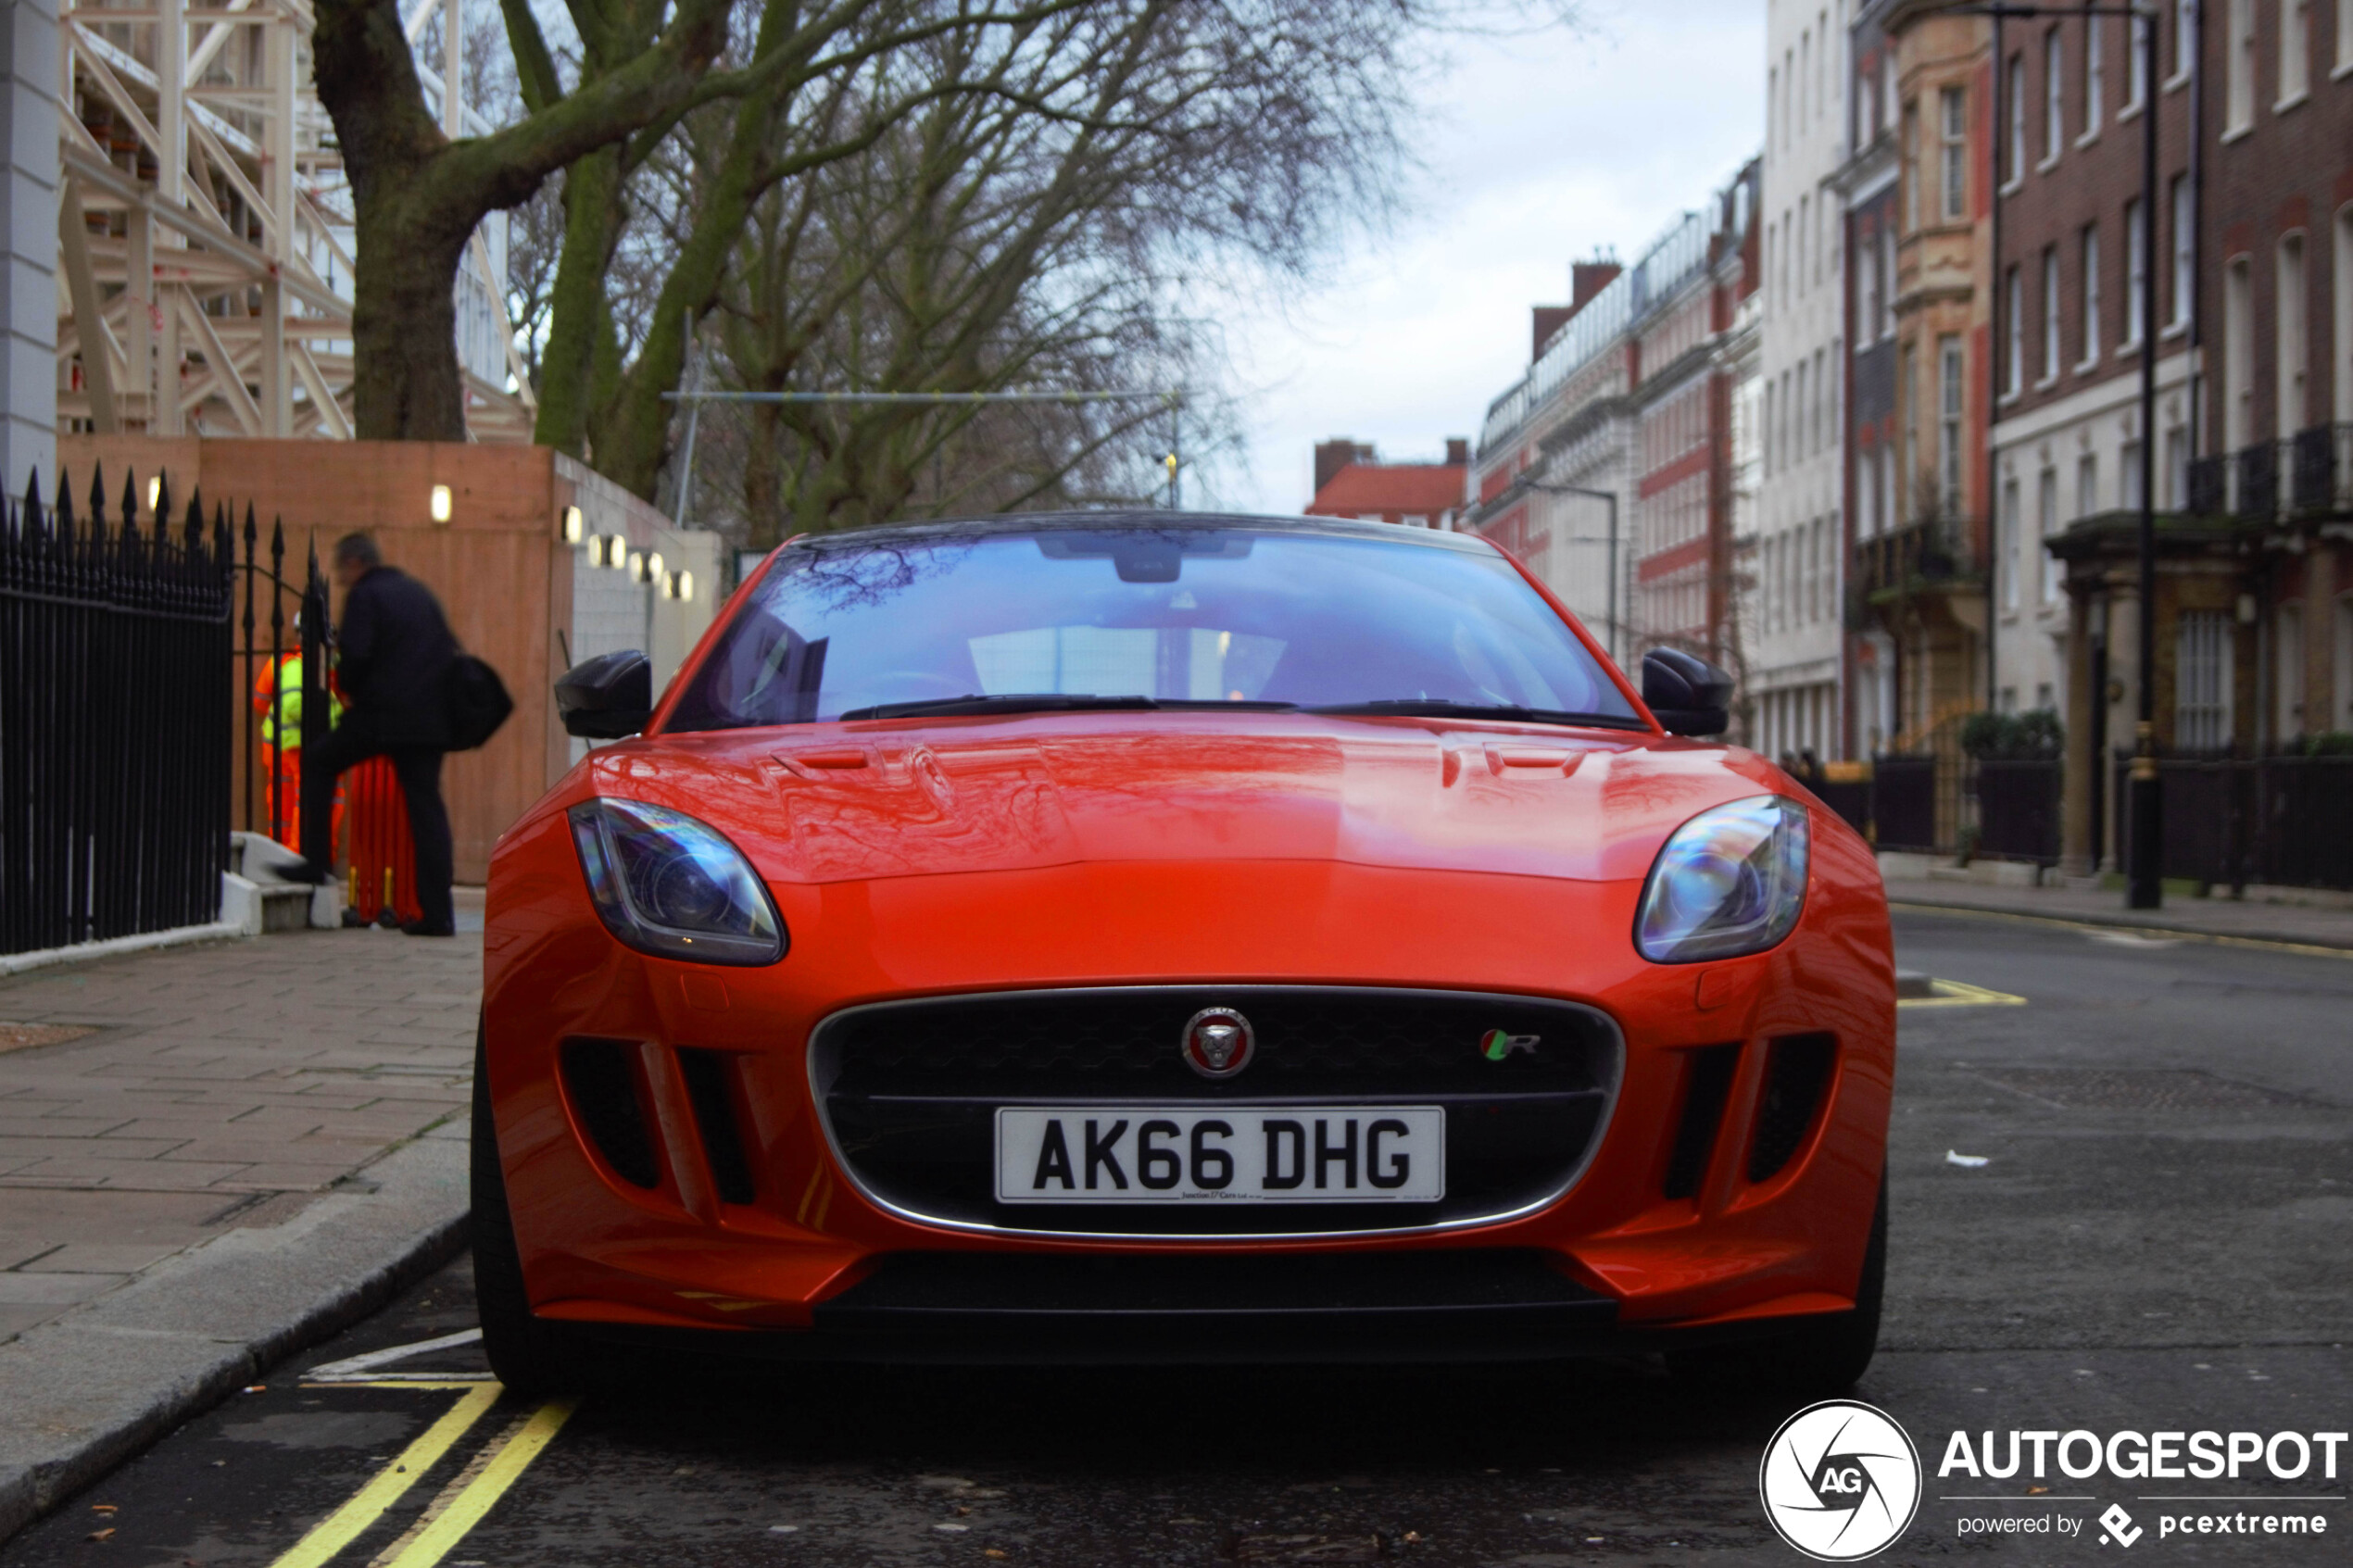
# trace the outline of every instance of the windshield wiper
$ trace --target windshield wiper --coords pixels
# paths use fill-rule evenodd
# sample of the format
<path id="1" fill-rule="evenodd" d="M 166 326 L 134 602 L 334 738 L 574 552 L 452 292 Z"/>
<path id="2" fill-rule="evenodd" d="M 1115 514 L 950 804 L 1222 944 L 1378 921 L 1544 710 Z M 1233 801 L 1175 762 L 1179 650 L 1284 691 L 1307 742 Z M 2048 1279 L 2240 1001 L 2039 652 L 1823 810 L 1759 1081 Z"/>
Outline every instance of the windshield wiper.
<path id="1" fill-rule="evenodd" d="M 1322 705 L 1305 709 L 1313 714 L 1341 716 L 1453 717 L 1646 731 L 1649 727 L 1631 716 L 1542 709 L 1516 705 L 1467 703 L 1441 698 L 1390 698 L 1347 704 Z"/>
<path id="2" fill-rule="evenodd" d="M 1149 710 L 1162 706 L 1153 699 L 1143 696 L 1102 696 L 1088 694 L 1014 693 L 991 695 L 967 694 L 958 696 L 888 703 L 845 710 L 838 717 L 843 721 L 888 719 L 924 715 L 950 716 L 1034 711 L 1111 710 Z"/>
<path id="3" fill-rule="evenodd" d="M 1004 713 L 1074 711 L 1241 710 L 1293 711 L 1297 705 L 1290 702 L 1205 699 L 1156 699 L 1141 696 L 1098 696 L 1088 694 L 1033 693 L 1027 694 L 965 695 L 954 697 L 914 700 L 849 709 L 837 716 L 842 721 L 880 720 L 919 716 L 954 716 Z"/>

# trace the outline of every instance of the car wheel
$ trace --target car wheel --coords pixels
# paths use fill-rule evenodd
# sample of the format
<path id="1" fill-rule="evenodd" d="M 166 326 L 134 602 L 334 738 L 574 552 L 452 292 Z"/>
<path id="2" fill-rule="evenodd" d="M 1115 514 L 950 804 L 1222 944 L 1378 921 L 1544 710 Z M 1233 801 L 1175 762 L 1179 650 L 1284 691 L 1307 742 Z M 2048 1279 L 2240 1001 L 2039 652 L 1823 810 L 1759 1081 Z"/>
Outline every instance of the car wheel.
<path id="1" fill-rule="evenodd" d="M 1718 1388 L 1726 1386 L 1815 1399 L 1837 1397 L 1849 1391 L 1866 1372 L 1875 1353 L 1884 1293 L 1887 1225 L 1887 1179 L 1883 1173 L 1853 1311 L 1819 1317 L 1787 1334 L 1734 1347 L 1716 1347 L 1667 1354 L 1669 1371 L 1679 1378 Z"/>
<path id="2" fill-rule="evenodd" d="M 478 1026 L 471 1123 L 471 1233 L 477 1304 L 484 1350 L 494 1374 L 510 1390 L 531 1395 L 561 1393 L 578 1389 L 584 1380 L 583 1362 L 563 1326 L 538 1320 L 530 1310 L 508 1202 L 487 1085 L 486 1054 Z"/>

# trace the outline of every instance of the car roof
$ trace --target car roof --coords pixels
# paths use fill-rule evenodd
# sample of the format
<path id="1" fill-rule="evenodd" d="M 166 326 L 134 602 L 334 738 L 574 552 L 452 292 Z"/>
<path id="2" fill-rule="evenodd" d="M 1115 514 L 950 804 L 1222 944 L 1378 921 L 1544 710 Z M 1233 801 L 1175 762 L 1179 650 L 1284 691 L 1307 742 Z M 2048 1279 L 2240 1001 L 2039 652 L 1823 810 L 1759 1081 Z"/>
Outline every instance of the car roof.
<path id="1" fill-rule="evenodd" d="M 1264 516 L 1144 508 L 1007 514 L 916 523 L 897 524 L 803 535 L 790 542 L 786 548 L 821 550 L 874 547 L 1054 532 L 1187 531 L 1320 535 L 1407 544 L 1482 555 L 1493 554 L 1494 546 L 1479 536 L 1345 519 L 1299 516 Z"/>

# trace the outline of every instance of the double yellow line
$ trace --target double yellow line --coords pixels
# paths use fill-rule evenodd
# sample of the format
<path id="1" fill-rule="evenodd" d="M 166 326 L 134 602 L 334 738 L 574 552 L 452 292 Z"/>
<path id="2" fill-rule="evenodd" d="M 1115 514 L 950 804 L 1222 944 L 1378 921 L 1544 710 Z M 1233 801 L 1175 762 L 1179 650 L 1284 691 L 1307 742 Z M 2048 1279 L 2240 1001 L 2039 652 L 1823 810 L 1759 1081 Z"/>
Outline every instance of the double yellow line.
<path id="1" fill-rule="evenodd" d="M 434 1498 L 417 1524 L 371 1560 L 371 1568 L 434 1568 L 482 1519 L 553 1439 L 576 1407 L 571 1400 L 545 1402 L 483 1450 Z M 271 1568 L 322 1568 L 400 1500 L 494 1407 L 504 1389 L 497 1382 L 403 1383 L 356 1384 L 411 1391 L 464 1390 L 459 1401 L 382 1469 L 356 1494 L 271 1564 Z"/>

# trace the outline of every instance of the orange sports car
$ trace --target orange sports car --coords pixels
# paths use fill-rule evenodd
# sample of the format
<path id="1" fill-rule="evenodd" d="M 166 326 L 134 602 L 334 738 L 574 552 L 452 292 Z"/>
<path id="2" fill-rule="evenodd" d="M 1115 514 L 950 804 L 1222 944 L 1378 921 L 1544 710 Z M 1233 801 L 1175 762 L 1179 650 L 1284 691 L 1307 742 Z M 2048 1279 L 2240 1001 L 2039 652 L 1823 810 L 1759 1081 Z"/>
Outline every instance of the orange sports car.
<path id="1" fill-rule="evenodd" d="M 473 1137 L 475 1273 L 488 1357 L 510 1386 L 553 1389 L 579 1380 L 611 1341 L 712 1344 L 774 1357 L 900 1361 L 1519 1360 L 1642 1348 L 1714 1369 L 1733 1359 L 1815 1389 L 1848 1385 L 1870 1359 L 1881 1305 L 1895 996 L 1886 908 L 1869 847 L 1770 761 L 1722 743 L 1730 680 L 1689 653 L 1653 650 L 1638 692 L 1539 581 L 1481 538 L 1327 520 L 1094 512 L 879 529 L 790 541 L 745 582 L 659 702 L 638 654 L 590 660 L 558 685 L 567 728 L 605 741 L 501 839 L 491 869 Z"/>

